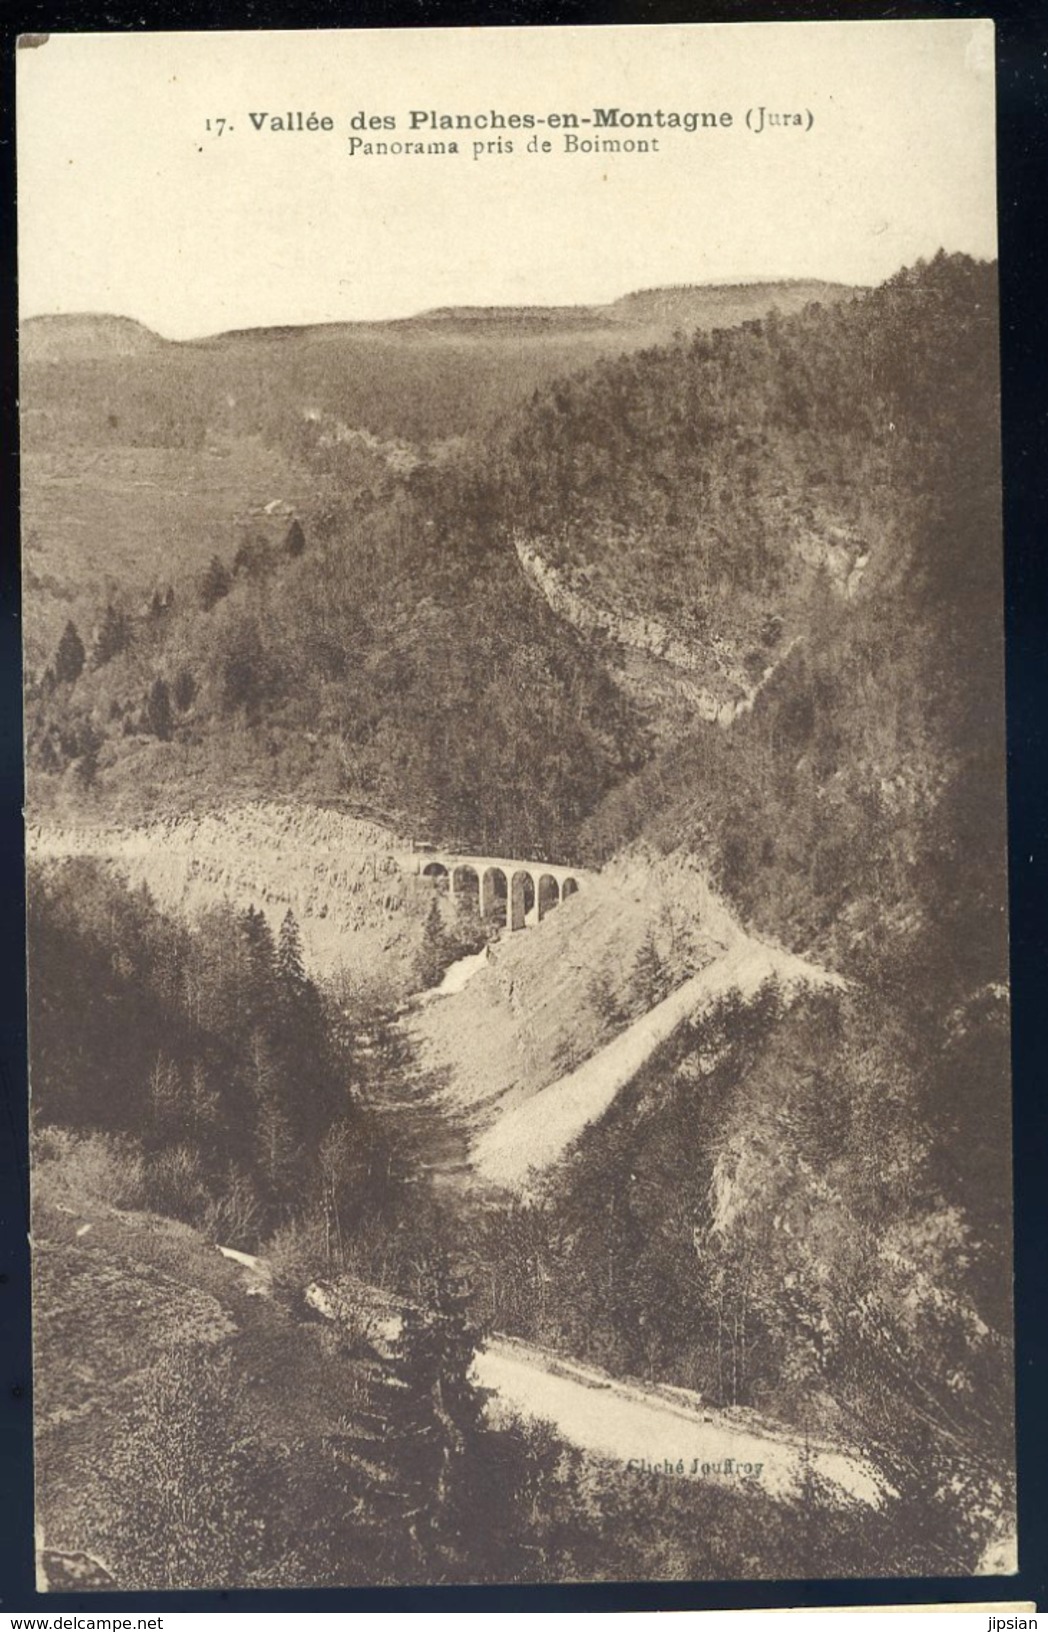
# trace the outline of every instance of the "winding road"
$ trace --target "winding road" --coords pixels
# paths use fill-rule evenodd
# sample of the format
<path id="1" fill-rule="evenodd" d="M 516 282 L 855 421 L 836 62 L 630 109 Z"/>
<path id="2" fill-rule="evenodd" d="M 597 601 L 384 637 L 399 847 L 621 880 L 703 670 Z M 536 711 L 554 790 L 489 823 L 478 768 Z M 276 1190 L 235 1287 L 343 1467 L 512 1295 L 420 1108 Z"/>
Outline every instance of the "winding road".
<path id="1" fill-rule="evenodd" d="M 564 1439 L 593 1457 L 620 1463 L 627 1474 L 745 1482 L 782 1501 L 798 1498 L 807 1461 L 815 1474 L 839 1492 L 842 1501 L 855 1501 L 876 1509 L 894 1493 L 870 1462 L 857 1453 L 810 1440 L 751 1416 L 706 1407 L 698 1396 L 682 1390 L 627 1383 L 515 1339 L 496 1336 L 478 1354 L 473 1366 L 477 1382 L 494 1393 L 493 1414 L 506 1410 L 528 1418 L 549 1421 Z"/>

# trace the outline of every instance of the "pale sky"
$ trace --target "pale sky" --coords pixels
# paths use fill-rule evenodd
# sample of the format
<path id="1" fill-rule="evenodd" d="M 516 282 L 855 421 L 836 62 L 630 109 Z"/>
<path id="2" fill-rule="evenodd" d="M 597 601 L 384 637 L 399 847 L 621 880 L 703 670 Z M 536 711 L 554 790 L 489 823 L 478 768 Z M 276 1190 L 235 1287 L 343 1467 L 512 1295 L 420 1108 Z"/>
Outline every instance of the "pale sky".
<path id="1" fill-rule="evenodd" d="M 992 23 L 969 20 L 581 28 L 53 35 L 45 46 L 18 51 L 19 263 L 22 313 L 102 311 L 133 317 L 174 339 L 253 325 L 396 317 L 447 304 L 552 304 L 605 301 L 653 285 L 799 276 L 869 284 L 942 247 L 991 258 L 996 252 Z M 564 154 L 564 131 L 535 127 L 553 152 L 527 154 L 528 130 L 503 130 L 515 153 L 473 158 L 473 141 L 495 140 L 495 132 L 408 130 L 410 110 L 592 115 L 595 108 L 730 112 L 733 125 L 699 132 L 577 129 L 579 138 L 657 138 L 657 154 Z M 458 140 L 458 157 L 349 155 L 352 115 L 394 116 L 397 129 L 355 133 L 373 141 Z M 249 113 L 330 115 L 333 132 L 255 132 Z M 763 108 L 811 116 L 811 128 L 746 129 L 746 110 Z M 232 125 L 221 137 L 204 127 L 209 116 Z"/>

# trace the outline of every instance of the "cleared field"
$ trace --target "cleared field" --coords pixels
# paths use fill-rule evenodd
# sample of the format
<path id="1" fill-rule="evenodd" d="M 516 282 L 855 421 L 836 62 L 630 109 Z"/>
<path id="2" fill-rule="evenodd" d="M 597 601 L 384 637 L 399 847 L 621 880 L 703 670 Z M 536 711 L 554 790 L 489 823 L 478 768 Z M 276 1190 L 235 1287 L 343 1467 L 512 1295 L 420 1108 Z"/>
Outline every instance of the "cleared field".
<path id="1" fill-rule="evenodd" d="M 173 583 L 202 569 L 216 552 L 228 560 L 235 549 L 234 519 L 248 507 L 279 499 L 305 512 L 316 499 L 316 478 L 300 470 L 256 438 L 240 438 L 202 448 L 61 446 L 24 452 L 22 461 L 25 640 L 30 662 L 49 658 L 67 617 L 77 621 L 84 637 L 109 595 L 124 595 L 135 610 L 157 586 Z"/>

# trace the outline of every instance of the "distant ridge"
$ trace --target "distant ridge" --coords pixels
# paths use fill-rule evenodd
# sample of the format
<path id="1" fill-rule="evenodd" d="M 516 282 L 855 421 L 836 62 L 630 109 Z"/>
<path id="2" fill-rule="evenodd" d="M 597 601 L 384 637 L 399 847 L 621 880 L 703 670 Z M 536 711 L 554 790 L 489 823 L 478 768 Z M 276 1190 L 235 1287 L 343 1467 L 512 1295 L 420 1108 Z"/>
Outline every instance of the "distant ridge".
<path id="1" fill-rule="evenodd" d="M 814 279 L 788 279 L 720 284 L 663 286 L 631 292 L 604 305 L 445 306 L 386 320 L 331 322 L 309 325 L 288 325 L 228 331 L 195 343 L 209 345 L 229 341 L 281 341 L 347 333 L 383 332 L 388 334 L 435 331 L 477 335 L 513 332 L 525 334 L 562 333 L 629 327 L 674 327 L 709 328 L 734 325 L 751 317 L 758 317 L 776 308 L 787 315 L 816 300 L 827 304 L 859 296 L 864 288 Z"/>
<path id="2" fill-rule="evenodd" d="M 171 343 L 135 319 L 108 314 L 80 313 L 30 317 L 20 324 L 20 346 L 23 361 L 63 361 L 73 358 L 130 356 L 161 349 Z"/>
<path id="3" fill-rule="evenodd" d="M 730 326 L 751 317 L 758 317 L 773 309 L 789 314 L 817 301 L 828 304 L 855 297 L 864 292 L 864 288 L 813 279 L 744 282 L 720 285 L 683 285 L 651 288 L 626 294 L 604 309 L 612 321 L 635 324 L 676 320 L 683 325 L 697 327 Z"/>
<path id="4" fill-rule="evenodd" d="M 817 300 L 827 304 L 859 296 L 864 288 L 812 279 L 789 279 L 718 284 L 675 285 L 632 291 L 605 305 L 446 306 L 403 317 L 381 320 L 341 320 L 235 329 L 183 341 L 167 340 L 137 320 L 113 315 L 89 313 L 30 317 L 21 324 L 22 360 L 29 363 L 132 356 L 172 348 L 219 348 L 230 345 L 313 343 L 341 337 L 384 335 L 391 338 L 432 333 L 464 336 L 552 336 L 640 329 L 664 331 L 730 327 L 776 310 L 788 315 Z"/>

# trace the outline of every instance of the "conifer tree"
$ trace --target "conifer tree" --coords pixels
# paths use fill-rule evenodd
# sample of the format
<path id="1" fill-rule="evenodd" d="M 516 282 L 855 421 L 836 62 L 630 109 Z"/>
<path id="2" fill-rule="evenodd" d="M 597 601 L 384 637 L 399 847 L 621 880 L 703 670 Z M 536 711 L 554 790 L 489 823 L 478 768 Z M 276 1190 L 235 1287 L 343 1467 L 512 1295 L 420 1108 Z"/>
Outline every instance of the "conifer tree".
<path id="1" fill-rule="evenodd" d="M 255 1103 L 255 1162 L 273 1204 L 278 1207 L 290 1198 L 295 1152 L 295 1144 L 287 1101 L 289 1085 L 281 1063 L 262 1028 L 256 1027 L 248 1042 L 248 1073 L 250 1089 Z"/>
<path id="2" fill-rule="evenodd" d="M 147 700 L 146 711 L 147 722 L 150 730 L 160 741 L 169 741 L 172 735 L 173 723 L 169 689 L 165 680 L 159 675 L 154 681 Z"/>
<path id="3" fill-rule="evenodd" d="M 483 1459 L 485 1394 L 471 1380 L 470 1374 L 479 1336 L 469 1317 L 469 1287 L 444 1264 L 433 1273 L 427 1305 L 405 1310 L 401 1331 L 378 1393 L 384 1498 L 405 1542 L 406 1567 L 423 1567 L 435 1582 L 452 1575 L 486 1527 L 478 1478 Z"/>
<path id="4" fill-rule="evenodd" d="M 176 676 L 173 687 L 173 699 L 180 712 L 185 713 L 191 706 L 195 698 L 197 689 L 195 680 L 189 670 L 183 667 Z"/>
<path id="5" fill-rule="evenodd" d="M 285 550 L 288 555 L 293 558 L 300 556 L 305 551 L 305 536 L 300 521 L 296 518 L 292 522 L 285 539 Z"/>
<path id="6" fill-rule="evenodd" d="M 128 648 L 131 640 L 131 631 L 129 621 L 125 613 L 116 608 L 111 601 L 106 607 L 94 639 L 92 651 L 92 666 L 97 669 L 102 667 Z"/>
<path id="7" fill-rule="evenodd" d="M 183 1119 L 184 1101 L 183 1087 L 177 1065 L 161 1052 L 157 1055 L 155 1063 L 150 1073 L 149 1086 L 150 1115 L 154 1134 L 162 1141 L 173 1134 L 180 1131 Z"/>
<path id="8" fill-rule="evenodd" d="M 240 923 L 247 950 L 250 980 L 260 985 L 271 985 L 275 964 L 276 948 L 266 915 L 253 904 L 242 913 Z"/>
<path id="9" fill-rule="evenodd" d="M 269 1091 L 259 1106 L 256 1130 L 256 1139 L 259 1167 L 272 1202 L 279 1209 L 291 1199 L 295 1150 L 295 1145 L 289 1120 L 274 1091 Z"/>
<path id="10" fill-rule="evenodd" d="M 89 719 L 84 721 L 82 726 L 75 736 L 74 746 L 76 753 L 74 768 L 75 774 L 84 787 L 91 787 L 95 782 L 98 770 L 99 756 L 104 740 Z"/>
<path id="11" fill-rule="evenodd" d="M 78 679 L 83 670 L 85 661 L 85 651 L 84 646 L 74 623 L 70 619 L 66 625 L 57 648 L 54 663 L 55 678 L 58 682 L 73 683 Z"/>
<path id="12" fill-rule="evenodd" d="M 449 940 L 445 930 L 438 897 L 434 895 L 423 929 L 423 941 L 416 960 L 415 971 L 419 984 L 423 989 L 431 987 L 438 982 L 450 956 Z"/>
<path id="13" fill-rule="evenodd" d="M 288 908 L 280 927 L 275 956 L 276 972 L 282 988 L 282 995 L 291 999 L 300 995 L 308 982 L 304 966 L 300 931 L 293 910 Z"/>
<path id="14" fill-rule="evenodd" d="M 240 979 L 241 1005 L 249 1027 L 260 1027 L 271 1032 L 276 1017 L 275 942 L 266 917 L 258 908 L 250 907 L 238 916 L 239 948 L 241 971 Z"/>
<path id="15" fill-rule="evenodd" d="M 187 1108 L 189 1129 L 198 1142 L 203 1143 L 213 1140 L 221 1120 L 221 1108 L 218 1094 L 210 1082 L 204 1064 L 199 1059 L 194 1061 L 191 1073 Z"/>
<path id="16" fill-rule="evenodd" d="M 337 1068 L 337 1045 L 321 992 L 305 970 L 299 926 L 290 908 L 281 924 L 274 961 L 276 988 L 272 1032 L 286 1081 L 294 1086 L 294 1096 L 287 1109 L 299 1141 L 312 1150 L 334 1119 L 345 1112 L 347 1101 L 345 1079 Z"/>
<path id="17" fill-rule="evenodd" d="M 637 953 L 632 970 L 632 986 L 644 1010 L 650 1010 L 667 995 L 667 972 L 658 948 L 653 931 L 650 927 Z"/>
<path id="18" fill-rule="evenodd" d="M 220 558 L 216 553 L 212 558 L 201 582 L 200 589 L 200 603 L 205 611 L 209 611 L 223 598 L 229 594 L 231 583 L 230 573 Z"/>

